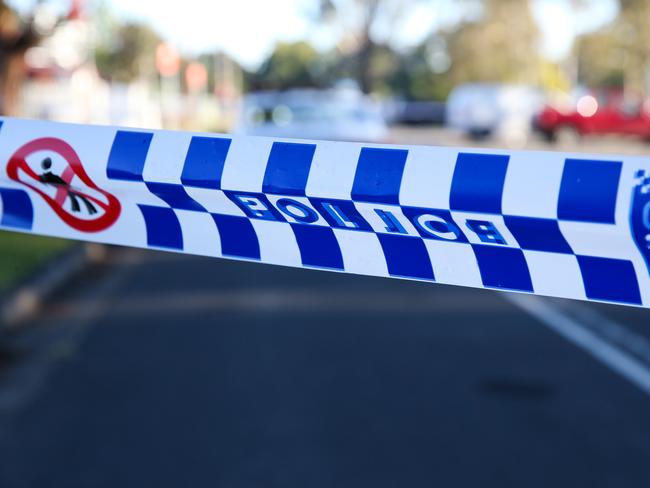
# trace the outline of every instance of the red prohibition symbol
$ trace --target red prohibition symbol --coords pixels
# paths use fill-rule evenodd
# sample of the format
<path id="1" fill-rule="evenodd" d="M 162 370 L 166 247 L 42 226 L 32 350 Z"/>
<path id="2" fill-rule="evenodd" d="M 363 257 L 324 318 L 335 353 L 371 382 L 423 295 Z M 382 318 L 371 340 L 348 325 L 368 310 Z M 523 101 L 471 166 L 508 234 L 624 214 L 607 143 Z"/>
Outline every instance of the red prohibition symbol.
<path id="1" fill-rule="evenodd" d="M 7 175 L 11 179 L 25 185 L 38 193 L 59 217 L 72 228 L 84 232 L 97 232 L 107 229 L 116 221 L 121 212 L 121 206 L 117 198 L 108 192 L 100 188 L 93 182 L 85 171 L 77 154 L 69 144 L 61 139 L 50 137 L 44 137 L 29 142 L 19 148 L 11 157 L 7 165 Z M 57 153 L 66 161 L 68 165 L 60 176 L 49 173 L 40 176 L 27 164 L 27 157 L 38 151 L 47 151 Z M 79 188 L 72 187 L 70 183 L 76 175 L 85 186 L 100 193 L 105 197 L 106 201 L 101 200 Z M 83 203 L 91 218 L 80 218 L 72 213 L 80 211 L 79 200 Z M 54 197 L 42 190 L 43 183 L 51 185 L 57 189 Z M 40 184 L 35 184 L 19 179 L 19 170 L 23 172 Z M 67 210 L 63 205 L 67 198 L 71 199 L 72 211 Z M 49 168 L 51 161 L 47 157 L 43 163 L 45 168 Z M 96 207 L 103 211 L 98 212 Z"/>

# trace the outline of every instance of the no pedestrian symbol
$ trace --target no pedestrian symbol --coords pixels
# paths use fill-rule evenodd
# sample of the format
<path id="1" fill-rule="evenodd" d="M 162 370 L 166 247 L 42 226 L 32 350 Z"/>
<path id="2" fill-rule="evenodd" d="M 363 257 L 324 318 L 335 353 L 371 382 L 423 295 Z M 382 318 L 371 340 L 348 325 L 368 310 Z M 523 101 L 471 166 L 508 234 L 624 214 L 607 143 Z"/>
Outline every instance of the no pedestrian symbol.
<path id="1" fill-rule="evenodd" d="M 121 211 L 121 205 L 115 196 L 97 186 L 86 173 L 78 155 L 68 143 L 58 138 L 47 137 L 36 139 L 21 146 L 11 157 L 7 165 L 7 174 L 9 178 L 26 186 L 38 193 L 59 217 L 72 228 L 84 232 L 97 232 L 107 229 L 117 220 Z M 65 165 L 56 169 L 53 164 L 53 159 L 58 155 Z M 40 153 L 43 157 L 38 157 L 38 164 L 28 160 L 34 153 Z"/>

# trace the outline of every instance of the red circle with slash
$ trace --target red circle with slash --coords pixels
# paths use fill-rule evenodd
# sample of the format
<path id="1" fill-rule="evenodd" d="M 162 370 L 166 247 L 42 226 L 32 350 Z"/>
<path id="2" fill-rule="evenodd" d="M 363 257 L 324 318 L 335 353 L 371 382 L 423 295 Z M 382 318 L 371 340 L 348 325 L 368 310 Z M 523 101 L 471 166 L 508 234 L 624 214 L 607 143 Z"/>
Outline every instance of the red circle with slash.
<path id="1" fill-rule="evenodd" d="M 121 212 L 121 204 L 115 196 L 97 186 L 90 178 L 84 169 L 78 155 L 68 143 L 60 139 L 51 137 L 44 137 L 29 142 L 19 148 L 11 157 L 7 165 L 7 176 L 13 180 L 25 185 L 38 193 L 59 217 L 72 228 L 84 232 L 97 232 L 107 229 L 117 220 Z M 59 187 L 54 198 L 43 191 L 40 187 L 29 182 L 19 179 L 19 169 L 36 181 L 41 182 L 39 175 L 28 165 L 26 160 L 28 156 L 39 151 L 50 151 L 58 154 L 69 164 L 60 177 L 68 183 L 76 175 L 87 187 L 100 193 L 106 198 L 106 202 L 76 189 L 75 194 L 81 196 L 101 208 L 104 212 L 94 219 L 84 219 L 77 217 L 64 208 L 63 204 L 68 195 L 69 187 Z"/>

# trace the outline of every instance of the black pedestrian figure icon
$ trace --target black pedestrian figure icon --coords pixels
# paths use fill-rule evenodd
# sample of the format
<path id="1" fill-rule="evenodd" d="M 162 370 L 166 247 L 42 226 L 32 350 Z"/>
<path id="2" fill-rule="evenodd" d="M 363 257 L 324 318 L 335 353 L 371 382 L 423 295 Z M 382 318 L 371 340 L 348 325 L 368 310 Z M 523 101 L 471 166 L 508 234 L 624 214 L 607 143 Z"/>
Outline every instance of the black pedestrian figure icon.
<path id="1" fill-rule="evenodd" d="M 69 184 L 62 178 L 51 171 L 52 163 L 51 158 L 47 157 L 41 162 L 41 166 L 45 173 L 39 175 L 39 180 L 44 183 L 52 185 L 58 188 L 62 188 L 70 199 L 73 212 L 80 212 L 79 199 L 83 202 L 90 216 L 98 212 L 90 200 L 84 195 L 72 189 Z"/>

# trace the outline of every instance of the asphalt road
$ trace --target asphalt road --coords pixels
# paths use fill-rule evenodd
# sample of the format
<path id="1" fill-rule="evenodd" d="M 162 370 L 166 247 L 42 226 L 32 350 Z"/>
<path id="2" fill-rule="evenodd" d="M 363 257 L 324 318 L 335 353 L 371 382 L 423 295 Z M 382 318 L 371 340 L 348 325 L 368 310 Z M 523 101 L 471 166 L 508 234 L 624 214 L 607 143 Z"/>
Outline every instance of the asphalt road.
<path id="1" fill-rule="evenodd" d="M 625 307 L 595 305 L 430 284 L 372 278 L 117 248 L 106 263 L 93 267 L 59 295 L 26 328 L 0 336 L 0 488 L 43 487 L 308 487 L 325 488 L 457 486 L 534 487 L 649 487 L 650 476 L 650 311 Z M 423 129 L 395 133 L 399 141 L 439 144 L 465 144 L 447 131 Z M 619 152 L 642 152 L 645 146 L 619 143 Z M 579 150 L 612 150 L 606 144 Z"/>
<path id="2" fill-rule="evenodd" d="M 576 486 L 650 487 L 650 395 L 639 384 L 548 327 L 497 292 L 260 265 L 136 250 L 118 250 L 109 262 L 90 271 L 54 300 L 33 324 L 3 341 L 15 355 L 4 363 L 0 385 L 0 485 L 4 487 L 140 487 L 213 486 L 217 487 Z M 542 305 L 565 313 L 590 312 L 617 322 L 642 345 L 648 336 L 648 311 L 610 306 L 586 307 L 573 302 L 544 300 Z M 624 338 L 598 333 L 602 340 L 643 366 L 650 357 L 645 350 L 627 351 Z"/>

